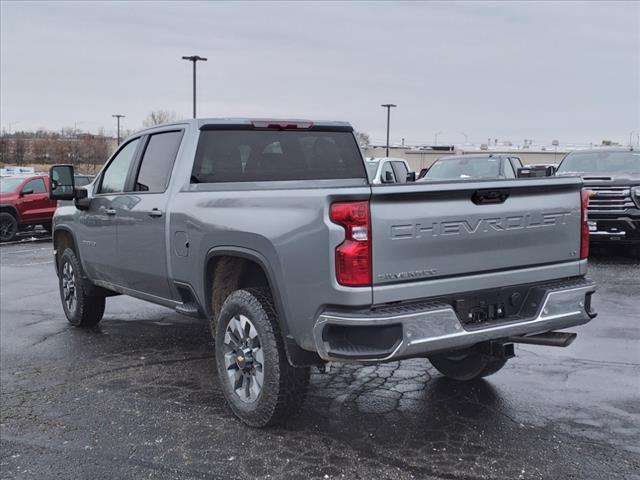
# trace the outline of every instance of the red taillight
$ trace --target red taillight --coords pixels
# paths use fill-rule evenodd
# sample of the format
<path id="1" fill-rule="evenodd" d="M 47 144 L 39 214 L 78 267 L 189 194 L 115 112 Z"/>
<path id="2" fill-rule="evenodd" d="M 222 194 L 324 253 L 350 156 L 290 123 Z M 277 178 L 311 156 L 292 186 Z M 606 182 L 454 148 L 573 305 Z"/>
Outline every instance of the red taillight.
<path id="1" fill-rule="evenodd" d="M 341 202 L 332 204 L 330 210 L 330 217 L 331 221 L 343 227 L 345 231 L 345 239 L 336 249 L 335 256 L 336 278 L 339 284 L 347 286 L 371 286 L 371 236 L 369 206 L 368 200 L 361 202 Z"/>
<path id="2" fill-rule="evenodd" d="M 589 254 L 589 233 L 588 216 L 589 194 L 588 190 L 583 189 L 581 192 L 581 234 L 580 255 L 580 259 L 587 259 Z"/>

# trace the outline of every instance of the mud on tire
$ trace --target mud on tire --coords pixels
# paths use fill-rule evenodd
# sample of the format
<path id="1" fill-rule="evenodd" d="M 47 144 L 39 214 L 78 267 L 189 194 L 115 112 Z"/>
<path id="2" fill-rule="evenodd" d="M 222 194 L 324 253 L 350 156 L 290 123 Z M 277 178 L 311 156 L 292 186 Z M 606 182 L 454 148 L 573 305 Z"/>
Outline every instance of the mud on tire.
<path id="1" fill-rule="evenodd" d="M 292 367 L 288 362 L 279 326 L 277 314 L 268 289 L 262 288 L 247 288 L 232 292 L 223 304 L 218 317 L 214 323 L 216 360 L 219 378 L 227 403 L 235 415 L 245 423 L 254 427 L 263 427 L 282 423 L 300 408 L 306 395 L 310 375 L 308 367 L 300 368 Z"/>

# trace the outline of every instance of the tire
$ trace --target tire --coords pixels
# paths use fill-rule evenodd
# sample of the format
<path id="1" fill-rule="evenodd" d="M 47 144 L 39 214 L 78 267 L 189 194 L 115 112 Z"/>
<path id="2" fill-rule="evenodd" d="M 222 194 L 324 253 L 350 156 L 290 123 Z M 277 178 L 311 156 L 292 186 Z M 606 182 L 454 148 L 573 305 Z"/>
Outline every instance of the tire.
<path id="1" fill-rule="evenodd" d="M 18 223 L 15 217 L 11 214 L 7 212 L 0 212 L 0 242 L 8 242 L 14 240 L 18 232 Z"/>
<path id="2" fill-rule="evenodd" d="M 283 423 L 290 416 L 297 412 L 304 400 L 308 386 L 310 373 L 309 367 L 295 368 L 288 363 L 276 312 L 268 289 L 260 288 L 248 288 L 243 290 L 236 290 L 229 295 L 223 304 L 216 322 L 212 326 L 215 330 L 215 342 L 216 360 L 219 378 L 226 401 L 233 413 L 247 425 L 255 427 L 264 427 Z"/>
<path id="3" fill-rule="evenodd" d="M 498 372 L 507 362 L 508 358 L 497 358 L 482 354 L 478 352 L 463 353 L 456 355 L 454 351 L 452 353 L 429 357 L 431 364 L 442 374 L 449 378 L 460 381 L 469 381 L 488 376 Z"/>
<path id="4" fill-rule="evenodd" d="M 80 327 L 89 327 L 97 325 L 102 318 L 105 308 L 105 296 L 88 296 L 85 292 L 81 266 L 75 253 L 71 248 L 67 248 L 60 257 L 58 270 L 59 274 L 59 287 L 60 295 L 64 311 L 67 319 L 73 326 Z"/>

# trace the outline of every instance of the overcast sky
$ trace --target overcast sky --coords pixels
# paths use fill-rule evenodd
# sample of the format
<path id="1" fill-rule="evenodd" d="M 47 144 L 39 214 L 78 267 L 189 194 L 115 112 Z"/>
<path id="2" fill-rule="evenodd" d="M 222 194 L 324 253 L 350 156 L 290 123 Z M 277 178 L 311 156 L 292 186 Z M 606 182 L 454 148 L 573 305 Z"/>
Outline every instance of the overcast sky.
<path id="1" fill-rule="evenodd" d="M 386 117 L 380 103 L 397 103 L 392 113 L 392 142 L 431 143 L 438 131 L 440 142 L 462 142 L 466 132 L 470 141 L 485 142 L 488 137 L 521 142 L 525 137 L 546 144 L 556 138 L 563 142 L 600 142 L 603 138 L 628 142 L 630 132 L 640 130 L 640 3 L 549 3 L 501 2 L 441 3 L 329 2 L 325 3 L 123 2 L 12 2 L 1 1 L 1 127 L 19 129 L 74 127 L 95 132 L 101 125 L 114 132 L 114 113 L 125 114 L 124 127 L 137 129 L 150 110 L 169 109 L 184 117 L 191 116 L 191 64 L 180 59 L 182 55 L 199 54 L 210 61 L 198 64 L 198 116 L 288 117 L 347 120 L 378 142 L 384 142 Z"/>

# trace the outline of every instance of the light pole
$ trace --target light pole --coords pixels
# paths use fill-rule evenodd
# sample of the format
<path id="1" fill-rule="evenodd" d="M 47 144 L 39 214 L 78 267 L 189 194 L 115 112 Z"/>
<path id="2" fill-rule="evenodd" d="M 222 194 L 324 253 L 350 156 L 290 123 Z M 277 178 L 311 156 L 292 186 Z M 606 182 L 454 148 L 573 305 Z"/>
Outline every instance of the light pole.
<path id="1" fill-rule="evenodd" d="M 460 132 L 460 134 L 464 136 L 465 140 L 465 145 L 468 144 L 468 135 L 464 132 Z"/>
<path id="2" fill-rule="evenodd" d="M 201 57 L 197 55 L 190 56 L 182 56 L 182 59 L 185 60 L 191 61 L 193 65 L 193 118 L 196 119 L 196 65 L 197 61 L 207 61 L 207 58 Z"/>
<path id="3" fill-rule="evenodd" d="M 435 146 L 439 145 L 438 144 L 438 135 L 439 135 L 444 132 L 440 131 L 438 132 L 436 132 L 434 136 L 435 138 L 434 137 L 435 142 Z"/>
<path id="4" fill-rule="evenodd" d="M 120 119 L 125 117 L 125 115 L 119 114 L 115 114 L 111 116 L 117 119 L 117 145 L 121 144 L 120 143 Z"/>
<path id="5" fill-rule="evenodd" d="M 555 139 L 552 142 L 552 146 L 554 146 L 554 163 L 558 164 L 557 163 L 557 152 L 559 144 L 559 140 Z"/>
<path id="6" fill-rule="evenodd" d="M 390 156 L 389 155 L 389 144 L 390 122 L 390 109 L 398 106 L 394 104 L 382 104 L 381 107 L 383 107 L 387 109 L 387 115 L 386 136 L 386 157 Z"/>

